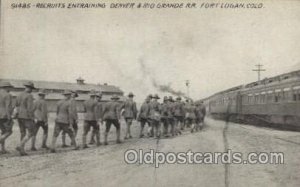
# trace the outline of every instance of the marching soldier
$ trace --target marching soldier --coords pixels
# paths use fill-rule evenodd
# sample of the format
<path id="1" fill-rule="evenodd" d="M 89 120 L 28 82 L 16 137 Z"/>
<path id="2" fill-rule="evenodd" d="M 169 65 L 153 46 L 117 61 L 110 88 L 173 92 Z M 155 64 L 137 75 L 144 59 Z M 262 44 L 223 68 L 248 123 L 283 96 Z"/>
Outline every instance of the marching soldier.
<path id="1" fill-rule="evenodd" d="M 203 125 L 200 126 L 200 130 L 203 128 L 204 124 L 204 119 L 206 115 L 206 109 L 203 103 L 203 101 L 200 101 L 200 105 L 199 105 L 202 115 L 202 116 L 199 121 L 201 122 L 199 123 Z"/>
<path id="2" fill-rule="evenodd" d="M 75 140 L 77 135 L 78 129 L 78 120 L 77 103 L 76 98 L 78 97 L 78 93 L 75 91 L 71 91 L 70 107 L 71 109 L 71 115 L 70 117 L 72 121 L 72 126 L 74 134 L 74 135 Z M 66 133 L 64 130 L 62 133 L 62 147 L 69 147 L 66 143 Z"/>
<path id="3" fill-rule="evenodd" d="M 161 126 L 160 122 L 161 120 L 161 112 L 160 105 L 158 101 L 160 98 L 156 93 L 153 97 L 153 100 L 150 105 L 150 109 L 151 125 L 153 130 L 154 128 L 154 135 L 156 138 L 160 138 L 160 130 Z"/>
<path id="4" fill-rule="evenodd" d="M 96 99 L 97 94 L 93 89 L 90 93 L 90 99 L 88 100 L 83 103 L 85 115 L 84 116 L 84 123 L 83 142 L 83 149 L 88 148 L 86 141 L 88 132 L 89 132 L 91 127 L 93 127 L 93 132 L 95 132 L 97 146 L 100 146 L 100 141 L 99 126 L 97 123 L 97 116 L 98 118 L 97 112 L 98 102 Z"/>
<path id="5" fill-rule="evenodd" d="M 161 121 L 163 125 L 163 135 L 166 137 L 168 137 L 168 133 L 169 121 L 169 106 L 170 106 L 168 102 L 169 100 L 167 96 L 166 95 L 163 99 L 163 102 L 161 106 Z"/>
<path id="6" fill-rule="evenodd" d="M 97 113 L 96 111 L 97 117 L 96 115 L 97 119 L 97 123 L 98 121 L 97 125 L 99 126 L 99 140 L 100 138 L 100 128 L 99 124 L 103 123 L 102 122 L 103 114 L 103 105 L 101 101 L 102 97 L 102 93 L 100 92 L 98 92 L 96 97 L 97 103 Z M 95 144 L 95 138 L 97 133 L 94 128 L 91 135 L 91 138 L 89 144 Z M 101 141 L 99 144 L 101 145 Z"/>
<path id="7" fill-rule="evenodd" d="M 55 147 L 56 141 L 61 131 L 62 131 L 68 134 L 71 139 L 71 143 L 75 148 L 73 149 L 77 150 L 78 148 L 75 138 L 74 133 L 71 127 L 73 122 L 71 116 L 75 114 L 72 114 L 71 104 L 70 100 L 71 96 L 71 91 L 65 90 L 63 94 L 65 98 L 58 102 L 57 107 L 57 113 L 56 111 L 57 116 L 55 122 L 55 126 L 52 141 L 51 152 L 54 153 L 56 152 Z"/>
<path id="8" fill-rule="evenodd" d="M 184 124 L 184 115 L 185 117 L 184 105 L 181 101 L 181 97 L 177 97 L 176 100 L 176 101 L 173 105 L 174 114 L 175 122 L 175 131 L 176 135 L 181 134 L 181 130 Z"/>
<path id="9" fill-rule="evenodd" d="M 1 134 L 0 138 L 1 150 L 0 154 L 5 154 L 9 152 L 5 149 L 5 141 L 12 133 L 13 122 L 11 117 L 13 112 L 12 97 L 10 93 L 9 93 L 11 88 L 13 88 L 13 86 L 8 82 L 1 82 L 0 89 L 0 126 Z"/>
<path id="10" fill-rule="evenodd" d="M 145 101 L 142 105 L 140 109 L 138 120 L 139 121 L 141 126 L 140 135 L 139 137 L 141 138 L 144 137 L 143 130 L 144 132 L 144 128 L 146 124 L 147 123 L 150 128 L 149 114 L 150 112 L 150 107 L 149 105 L 151 98 L 148 96 Z"/>
<path id="11" fill-rule="evenodd" d="M 116 94 L 111 97 L 111 101 L 108 102 L 104 104 L 103 109 L 103 120 L 106 122 L 105 137 L 104 145 L 108 145 L 108 140 L 107 142 L 109 132 L 112 124 L 116 127 L 116 132 L 117 138 L 116 142 L 119 143 L 121 143 L 120 136 L 120 124 L 119 103 L 116 101 L 120 99 L 119 98 Z"/>
<path id="12" fill-rule="evenodd" d="M 168 109 L 168 118 L 169 124 L 171 127 L 171 135 L 174 136 L 175 136 L 175 125 L 174 110 L 174 101 L 172 97 L 173 96 L 169 96 Z"/>
<path id="13" fill-rule="evenodd" d="M 32 90 L 35 89 L 34 85 L 32 82 L 28 82 L 24 84 L 25 87 L 25 91 L 20 94 L 17 98 L 18 115 L 18 119 L 21 135 L 21 142 L 19 146 L 15 148 L 20 154 L 22 156 L 28 155 L 27 154 L 24 149 L 26 143 L 34 136 L 35 132 L 34 113 L 34 99 L 32 94 Z M 27 136 L 26 135 L 26 130 L 28 131 Z"/>
<path id="14" fill-rule="evenodd" d="M 194 129 L 197 133 L 197 131 L 201 130 L 201 126 L 200 125 L 203 121 L 204 117 L 203 108 L 200 102 L 197 102 L 196 105 L 195 113 L 196 115 L 196 122 L 195 120 L 196 124 Z M 192 131 L 193 133 L 193 128 Z"/>
<path id="15" fill-rule="evenodd" d="M 134 94 L 130 92 L 128 95 L 128 99 L 127 99 L 122 107 L 124 110 L 124 115 L 123 113 L 126 122 L 127 128 L 126 132 L 125 139 L 132 138 L 131 132 L 130 130 L 132 123 L 133 120 L 137 118 L 137 109 L 136 104 L 133 100 Z"/>
<path id="16" fill-rule="evenodd" d="M 44 133 L 43 135 L 42 148 L 48 149 L 47 145 L 46 144 L 48 136 L 48 114 L 47 105 L 45 99 L 45 94 L 46 96 L 45 90 L 40 90 L 38 93 L 38 98 L 34 103 L 34 109 L 35 107 L 34 115 L 35 125 L 36 127 L 34 135 L 32 138 L 32 145 L 31 150 L 36 151 L 35 144 L 36 140 L 36 136 L 38 132 L 40 127 L 42 128 Z"/>
<path id="17" fill-rule="evenodd" d="M 153 101 L 153 95 L 151 94 L 148 95 L 149 101 L 149 113 L 148 117 L 149 127 L 147 131 L 148 138 L 149 137 L 153 137 L 154 135 L 154 127 L 152 125 L 152 119 L 150 111 L 151 113 L 151 105 Z"/>
<path id="18" fill-rule="evenodd" d="M 186 105 L 185 109 L 186 107 L 186 121 L 187 127 L 191 127 L 191 132 L 193 132 L 195 127 L 195 119 L 196 121 L 195 109 L 196 109 L 194 104 L 193 101 L 191 101 Z"/>

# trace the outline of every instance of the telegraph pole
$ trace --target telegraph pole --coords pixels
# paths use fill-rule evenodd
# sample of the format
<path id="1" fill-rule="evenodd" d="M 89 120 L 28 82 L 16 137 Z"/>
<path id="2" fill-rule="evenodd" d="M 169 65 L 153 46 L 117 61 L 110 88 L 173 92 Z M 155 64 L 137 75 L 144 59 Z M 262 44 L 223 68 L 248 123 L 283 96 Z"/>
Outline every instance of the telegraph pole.
<path id="1" fill-rule="evenodd" d="M 187 80 L 185 82 L 187 89 L 187 95 L 189 98 L 189 90 L 190 82 L 191 81 Z"/>
<path id="2" fill-rule="evenodd" d="M 258 69 L 254 69 L 251 71 L 256 71 L 258 75 L 258 81 L 260 81 L 261 72 L 264 71 L 266 71 L 266 69 L 262 69 L 263 65 L 262 64 L 258 64 L 254 66 L 258 67 L 256 68 Z"/>

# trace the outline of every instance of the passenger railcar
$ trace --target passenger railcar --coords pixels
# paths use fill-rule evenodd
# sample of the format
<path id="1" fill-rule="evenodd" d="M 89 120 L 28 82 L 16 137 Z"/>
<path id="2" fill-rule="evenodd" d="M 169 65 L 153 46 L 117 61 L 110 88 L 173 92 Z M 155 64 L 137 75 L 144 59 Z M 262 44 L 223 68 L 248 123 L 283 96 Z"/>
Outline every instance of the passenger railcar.
<path id="1" fill-rule="evenodd" d="M 210 97 L 204 100 L 208 111 L 213 117 L 224 119 L 226 118 L 232 121 L 242 122 L 260 125 L 266 125 L 275 127 L 279 127 L 287 129 L 300 129 L 300 70 L 285 74 L 244 85 L 236 87 L 217 93 Z"/>

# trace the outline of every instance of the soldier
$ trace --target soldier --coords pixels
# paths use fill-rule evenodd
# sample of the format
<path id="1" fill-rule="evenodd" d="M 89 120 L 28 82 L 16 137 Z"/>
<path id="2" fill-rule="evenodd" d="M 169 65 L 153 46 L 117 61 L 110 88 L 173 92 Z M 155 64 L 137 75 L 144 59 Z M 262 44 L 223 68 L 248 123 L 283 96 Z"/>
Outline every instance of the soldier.
<path id="1" fill-rule="evenodd" d="M 147 123 L 150 128 L 149 114 L 150 112 L 150 108 L 149 104 L 151 99 L 149 96 L 145 99 L 145 101 L 142 105 L 140 109 L 138 120 L 139 121 L 141 126 L 140 135 L 139 137 L 141 138 L 144 137 L 143 131 L 146 123 Z"/>
<path id="2" fill-rule="evenodd" d="M 57 107 L 57 113 L 56 111 L 57 116 L 55 122 L 55 126 L 52 141 L 51 152 L 54 153 L 56 152 L 55 147 L 56 141 L 61 131 L 62 131 L 68 134 L 71 139 L 71 143 L 74 147 L 75 151 L 76 150 L 80 147 L 77 146 L 75 138 L 74 133 L 71 127 L 72 127 L 73 123 L 71 116 L 75 114 L 72 114 L 71 104 L 70 100 L 71 96 L 71 91 L 65 90 L 63 94 L 65 98 L 58 102 Z"/>
<path id="3" fill-rule="evenodd" d="M 202 124 L 200 127 L 200 131 L 204 126 L 204 119 L 206 115 L 206 109 L 203 103 L 203 101 L 200 101 L 200 106 L 199 106 L 201 110 L 202 114 L 202 118 L 200 118 L 200 124 Z"/>
<path id="4" fill-rule="evenodd" d="M 168 137 L 168 133 L 169 121 L 169 106 L 170 106 L 168 102 L 169 100 L 167 96 L 166 95 L 163 99 L 163 102 L 161 106 L 161 121 L 163 125 L 163 135 L 166 137 Z"/>
<path id="5" fill-rule="evenodd" d="M 20 94 L 17 98 L 18 116 L 18 121 L 20 129 L 21 135 L 21 142 L 19 146 L 15 148 L 20 154 L 22 156 L 28 155 L 27 154 L 24 149 L 26 142 L 28 141 L 34 136 L 35 132 L 34 113 L 34 99 L 32 94 L 32 90 L 35 89 L 34 85 L 32 82 L 28 82 L 24 84 L 25 87 L 25 91 Z M 26 135 L 26 130 L 28 131 L 27 136 Z"/>
<path id="6" fill-rule="evenodd" d="M 195 124 L 196 117 L 195 113 L 195 109 L 196 109 L 194 104 L 193 101 L 191 101 L 186 105 L 185 109 L 186 107 L 186 123 L 187 127 L 191 127 L 191 132 L 193 132 L 195 127 L 194 128 Z"/>
<path id="7" fill-rule="evenodd" d="M 10 93 L 9 93 L 11 88 L 13 88 L 13 86 L 8 82 L 1 82 L 0 87 L 0 126 L 1 134 L 0 138 L 1 150 L 0 154 L 5 154 L 9 152 L 5 149 L 5 141 L 12 133 L 13 122 L 11 117 L 13 112 L 12 97 Z"/>
<path id="8" fill-rule="evenodd" d="M 174 116 L 175 122 L 174 121 L 175 125 L 175 133 L 176 135 L 181 134 L 181 130 L 183 126 L 184 122 L 184 117 L 185 113 L 184 109 L 184 105 L 181 101 L 181 97 L 177 97 L 176 100 L 176 101 L 173 105 Z"/>
<path id="9" fill-rule="evenodd" d="M 98 121 L 97 125 L 99 126 L 99 139 L 100 137 L 100 128 L 99 124 L 103 123 L 102 122 L 103 112 L 103 105 L 101 101 L 102 97 L 102 93 L 100 92 L 98 92 L 96 97 L 97 103 L 97 113 L 96 111 L 97 117 L 96 115 L 97 119 L 97 123 Z M 97 132 L 93 129 L 91 136 L 91 138 L 89 144 L 95 144 L 95 139 Z M 100 144 L 101 146 L 101 141 Z"/>
<path id="10" fill-rule="evenodd" d="M 116 142 L 118 143 L 122 143 L 120 139 L 120 124 L 119 119 L 120 121 L 119 107 L 119 103 L 116 101 L 120 99 L 119 98 L 116 94 L 111 97 L 111 101 L 108 102 L 104 104 L 103 109 L 103 120 L 106 122 L 105 137 L 104 145 L 108 145 L 108 140 L 107 142 L 108 134 L 109 133 L 112 123 L 116 128 L 117 139 Z"/>
<path id="11" fill-rule="evenodd" d="M 83 141 L 83 149 L 88 148 L 86 141 L 87 135 L 90 130 L 91 127 L 93 127 L 93 132 L 95 132 L 97 146 L 100 146 L 100 141 L 99 126 L 97 123 L 97 116 L 98 118 L 97 112 L 98 102 L 96 99 L 97 94 L 93 89 L 90 93 L 90 99 L 86 101 L 83 103 L 85 115 L 84 113 L 84 124 Z"/>
<path id="12" fill-rule="evenodd" d="M 131 132 L 130 130 L 132 123 L 133 120 L 137 118 L 137 109 L 136 104 L 133 100 L 134 94 L 130 92 L 128 95 L 128 99 L 125 102 L 122 107 L 124 109 L 124 113 L 123 113 L 126 123 L 127 127 L 126 132 L 125 139 L 132 138 Z"/>
<path id="13" fill-rule="evenodd" d="M 153 95 L 151 94 L 148 95 L 149 101 L 149 113 L 148 117 L 149 127 L 147 131 L 148 138 L 149 137 L 153 137 L 154 135 L 154 127 L 152 125 L 152 120 L 150 111 L 151 109 L 151 104 L 153 101 Z"/>
<path id="14" fill-rule="evenodd" d="M 202 107 L 200 102 L 197 102 L 196 105 L 195 113 L 196 115 L 196 122 L 195 120 L 196 124 L 194 130 L 193 128 L 192 131 L 193 133 L 193 130 L 197 131 L 196 132 L 200 130 L 201 130 L 201 128 L 200 124 L 202 123 L 203 119 L 204 116 Z"/>
<path id="15" fill-rule="evenodd" d="M 169 96 L 168 109 L 168 118 L 169 124 L 171 127 L 171 135 L 174 136 L 175 136 L 175 121 L 174 112 L 174 108 L 175 104 L 173 99 L 172 96 Z"/>
<path id="16" fill-rule="evenodd" d="M 152 128 L 155 131 L 154 134 L 156 138 L 160 138 L 160 131 L 161 123 L 160 125 L 161 116 L 161 112 L 160 105 L 158 101 L 160 98 L 156 93 L 153 98 L 153 100 L 150 105 L 150 113 Z"/>
<path id="17" fill-rule="evenodd" d="M 48 149 L 47 145 L 46 145 L 48 134 L 48 115 L 47 104 L 45 100 L 45 96 L 46 94 L 45 90 L 40 90 L 38 93 L 38 98 L 34 103 L 34 109 L 35 107 L 34 116 L 35 125 L 36 127 L 35 132 L 33 137 L 32 138 L 32 145 L 31 149 L 32 151 L 36 151 L 35 144 L 36 140 L 36 136 L 40 127 L 42 128 L 44 133 L 43 135 L 42 148 Z"/>
<path id="18" fill-rule="evenodd" d="M 71 97 L 70 101 L 71 113 L 72 115 L 70 117 L 72 121 L 72 126 L 74 134 L 74 135 L 75 140 L 77 135 L 78 129 L 78 120 L 77 103 L 76 98 L 78 97 L 78 93 L 75 91 L 71 91 Z M 68 147 L 69 147 L 66 143 L 66 133 L 64 130 L 62 133 L 62 146 L 63 148 Z"/>

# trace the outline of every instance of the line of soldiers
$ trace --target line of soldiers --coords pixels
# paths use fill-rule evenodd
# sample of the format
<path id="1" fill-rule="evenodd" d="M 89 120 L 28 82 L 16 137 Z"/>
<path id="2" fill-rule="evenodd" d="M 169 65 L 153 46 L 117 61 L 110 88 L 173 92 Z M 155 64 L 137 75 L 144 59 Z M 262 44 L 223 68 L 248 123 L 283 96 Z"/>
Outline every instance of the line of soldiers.
<path id="1" fill-rule="evenodd" d="M 161 125 L 163 125 L 162 132 L 165 137 L 180 135 L 186 127 L 191 128 L 191 133 L 198 131 L 202 129 L 205 115 L 206 115 L 206 111 L 204 106 L 202 102 L 195 103 L 192 101 L 187 99 L 185 103 L 181 101 L 181 97 L 177 97 L 175 102 L 171 95 L 170 97 L 165 96 L 162 103 L 157 102 L 160 98 L 156 93 L 154 96 L 150 95 L 146 98 L 140 109 L 140 112 L 138 118 L 138 122 L 139 120 L 141 125 L 140 138 L 145 136 L 143 132 L 146 124 L 150 127 L 148 129 L 148 137 L 152 137 L 161 138 Z"/>
<path id="2" fill-rule="evenodd" d="M 161 135 L 161 124 L 163 124 L 163 133 L 165 137 L 171 136 L 179 135 L 185 127 L 191 127 L 191 132 L 199 131 L 205 115 L 205 107 L 200 103 L 194 104 L 192 101 L 182 102 L 180 96 L 174 101 L 172 97 L 164 97 L 162 104 L 157 101 L 160 99 L 157 94 L 148 96 L 138 112 L 133 92 L 128 94 L 128 99 L 124 102 L 118 102 L 120 98 L 116 95 L 112 96 L 110 101 L 105 103 L 101 102 L 102 96 L 101 92 L 91 91 L 89 95 L 91 97 L 83 103 L 84 113 L 84 119 L 82 141 L 82 149 L 88 148 L 87 141 L 87 136 L 92 127 L 91 137 L 89 143 L 101 146 L 100 137 L 100 124 L 105 124 L 104 141 L 104 145 L 108 145 L 108 135 L 112 124 L 116 129 L 116 142 L 121 143 L 120 120 L 123 115 L 126 123 L 126 131 L 124 140 L 132 138 L 131 132 L 131 128 L 133 120 L 139 120 L 141 127 L 140 134 L 140 138 L 144 137 L 144 128 L 147 123 L 149 125 L 147 136 L 159 138 Z M 38 99 L 34 100 L 32 93 L 33 89 L 37 89 L 31 81 L 24 84 L 26 90 L 17 96 L 15 106 L 13 106 L 12 97 L 9 90 L 14 87 L 8 82 L 0 82 L 0 128 L 1 132 L 0 141 L 2 154 L 9 153 L 5 148 L 5 141 L 12 133 L 13 123 L 13 119 L 17 119 L 20 131 L 20 144 L 15 148 L 22 156 L 27 155 L 24 148 L 27 142 L 31 139 L 31 150 L 36 152 L 36 135 L 41 127 L 43 130 L 43 138 L 41 148 L 49 149 L 47 145 L 48 131 L 48 115 L 47 104 L 45 100 L 46 93 L 43 89 L 38 92 Z M 62 131 L 62 147 L 69 147 L 66 143 L 66 134 L 71 138 L 71 144 L 75 150 L 80 149 L 76 142 L 76 138 L 78 130 L 78 115 L 76 99 L 79 95 L 74 91 L 65 90 L 62 94 L 65 97 L 57 103 L 56 117 L 50 152 L 56 152 L 56 142 L 59 135 Z"/>

